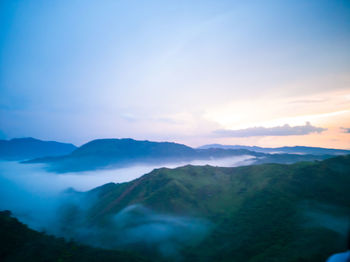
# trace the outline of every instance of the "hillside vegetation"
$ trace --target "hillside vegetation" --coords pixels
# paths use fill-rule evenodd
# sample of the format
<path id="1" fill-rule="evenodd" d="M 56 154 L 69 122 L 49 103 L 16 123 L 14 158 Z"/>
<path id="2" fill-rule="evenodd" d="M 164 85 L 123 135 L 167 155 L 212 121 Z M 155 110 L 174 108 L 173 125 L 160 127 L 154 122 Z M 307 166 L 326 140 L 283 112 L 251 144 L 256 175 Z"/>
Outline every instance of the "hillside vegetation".
<path id="1" fill-rule="evenodd" d="M 83 261 L 94 262 L 105 261 L 136 262 L 149 261 L 135 254 L 125 252 L 99 249 L 81 245 L 71 241 L 67 241 L 62 238 L 58 238 L 41 233 L 30 229 L 16 219 L 12 217 L 10 211 L 0 211 L 0 261 L 6 262 L 27 261 L 40 262 L 49 261 L 66 262 Z"/>
<path id="2" fill-rule="evenodd" d="M 73 227 L 113 227 L 115 222 L 112 218 L 126 208 L 135 204 L 144 206 L 162 214 L 167 214 L 204 219 L 211 222 L 210 234 L 202 241 L 194 246 L 183 247 L 181 251 L 185 260 L 192 261 L 290 261 L 324 261 L 331 253 L 343 250 L 346 245 L 346 235 L 350 210 L 350 156 L 346 155 L 317 162 L 302 162 L 290 165 L 270 164 L 232 168 L 225 168 L 206 166 L 186 166 L 174 169 L 160 168 L 129 183 L 116 184 L 110 183 L 85 193 L 85 197 L 92 199 L 88 211 L 80 214 L 76 209 L 75 217 L 85 215 L 84 222 L 78 221 Z"/>

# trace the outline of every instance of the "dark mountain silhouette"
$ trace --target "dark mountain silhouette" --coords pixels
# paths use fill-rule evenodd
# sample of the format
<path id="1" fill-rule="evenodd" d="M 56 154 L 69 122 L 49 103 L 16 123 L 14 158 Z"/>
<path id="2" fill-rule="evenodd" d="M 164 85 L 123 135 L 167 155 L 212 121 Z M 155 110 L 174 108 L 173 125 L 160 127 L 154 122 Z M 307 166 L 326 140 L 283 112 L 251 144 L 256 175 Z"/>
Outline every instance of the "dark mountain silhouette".
<path id="1" fill-rule="evenodd" d="M 59 261 L 65 262 L 82 261 L 96 262 L 103 261 L 118 261 L 133 262 L 150 261 L 130 252 L 117 251 L 113 250 L 105 250 L 81 245 L 71 241 L 67 241 L 62 238 L 58 238 L 29 229 L 27 226 L 21 223 L 16 219 L 12 217 L 10 211 L 0 211 L 0 261 L 6 262 L 23 261 L 34 262 Z"/>
<path id="2" fill-rule="evenodd" d="M 181 144 L 169 142 L 161 142 L 141 141 L 130 139 L 98 139 L 87 143 L 77 149 L 70 154 L 65 156 L 55 157 L 48 157 L 30 160 L 24 163 L 47 163 L 50 170 L 59 172 L 82 171 L 113 167 L 121 167 L 138 164 L 156 164 L 207 159 L 215 159 L 227 157 L 244 155 L 259 156 L 263 156 L 263 154 L 242 149 L 229 150 L 219 149 L 195 149 Z"/>
<path id="3" fill-rule="evenodd" d="M 54 156 L 65 155 L 70 153 L 77 148 L 73 144 L 63 143 L 52 141 L 44 141 L 32 138 L 15 138 L 10 140 L 0 140 L 0 159 L 7 160 L 22 160 L 48 156 Z"/>

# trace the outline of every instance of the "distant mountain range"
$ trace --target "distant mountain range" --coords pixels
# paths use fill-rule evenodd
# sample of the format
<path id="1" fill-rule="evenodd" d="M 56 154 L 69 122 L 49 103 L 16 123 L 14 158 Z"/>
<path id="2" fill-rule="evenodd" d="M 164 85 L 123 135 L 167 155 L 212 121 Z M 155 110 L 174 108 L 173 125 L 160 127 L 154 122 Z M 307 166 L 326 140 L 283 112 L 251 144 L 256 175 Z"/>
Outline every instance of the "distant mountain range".
<path id="1" fill-rule="evenodd" d="M 178 241 L 183 256 L 180 261 L 252 261 L 256 262 L 273 261 L 307 261 L 312 262 L 325 261 L 330 254 L 341 251 L 345 247 L 350 209 L 350 155 L 332 158 L 319 162 L 304 162 L 291 165 L 268 164 L 231 168 L 204 166 L 186 166 L 174 169 L 163 168 L 155 170 L 131 182 L 119 184 L 110 183 L 84 193 L 74 193 L 84 197 L 86 201 L 69 207 L 65 213 L 69 223 L 65 223 L 70 237 L 83 242 L 90 241 L 89 231 L 101 246 L 113 244 L 117 245 L 120 234 L 130 241 L 124 244 L 126 248 L 139 250 L 142 243 L 152 249 L 151 238 L 160 237 L 169 247 Z M 192 221 L 190 217 L 209 221 L 207 235 L 201 234 L 204 239 L 199 242 L 192 242 L 190 235 L 195 233 L 205 225 L 197 220 Z M 181 239 L 174 233 L 183 226 L 188 227 L 187 233 L 182 233 Z M 188 220 L 183 220 L 178 216 L 186 216 Z M 154 216 L 153 211 L 164 215 Z M 157 262 L 157 258 L 153 253 L 152 259 Z M 147 249 L 142 251 L 148 253 Z M 166 238 L 167 233 L 170 239 Z"/>
<path id="2" fill-rule="evenodd" d="M 333 155 L 307 155 L 285 154 L 277 154 L 275 155 L 252 151 L 245 149 L 229 149 L 217 148 L 197 149 L 181 144 L 169 142 L 163 142 L 141 141 L 128 138 L 124 139 L 99 139 L 88 142 L 67 155 L 63 156 L 38 158 L 26 161 L 23 163 L 46 163 L 49 171 L 57 172 L 59 173 L 84 171 L 100 169 L 125 167 L 137 164 L 157 165 L 175 163 L 184 163 L 196 160 L 217 160 L 237 156 L 251 156 L 255 160 L 247 162 L 247 164 L 276 163 L 281 163 L 290 164 L 301 161 L 325 160 Z"/>
<path id="3" fill-rule="evenodd" d="M 83 145 L 68 155 L 57 157 L 47 157 L 30 160 L 24 163 L 47 163 L 50 170 L 57 172 L 83 171 L 90 170 L 113 167 L 121 167 L 138 164 L 156 164 L 171 163 L 185 161 L 208 159 L 218 159 L 227 157 L 247 155 L 256 157 L 263 156 L 264 154 L 243 149 L 195 149 L 181 144 L 169 142 L 161 142 L 141 141 L 130 139 L 97 139 Z"/>
<path id="4" fill-rule="evenodd" d="M 231 145 L 211 144 L 207 144 L 209 145 L 204 145 L 198 148 L 201 149 L 211 149 L 215 148 L 219 149 L 243 149 L 252 151 L 256 152 L 267 153 L 277 153 L 298 154 L 302 154 L 323 155 L 337 155 L 350 154 L 350 150 L 336 149 L 325 148 L 315 147 L 308 147 L 302 146 L 286 147 L 268 148 L 253 146 Z"/>
<path id="5" fill-rule="evenodd" d="M 16 138 L 9 140 L 0 140 L 0 159 L 7 160 L 22 160 L 48 156 L 54 156 L 65 155 L 70 153 L 77 148 L 73 144 L 54 142 L 56 141 L 44 141 L 32 138 Z"/>
<path id="6" fill-rule="evenodd" d="M 127 138 L 129 139 L 99 139 L 88 142 L 75 150 L 69 154 L 63 156 L 41 157 L 22 162 L 25 163 L 46 163 L 48 170 L 60 173 L 69 172 L 75 172 L 111 168 L 125 167 L 137 164 L 157 165 L 175 163 L 184 163 L 196 160 L 217 160 L 230 157 L 239 156 L 251 156 L 255 160 L 247 162 L 247 164 L 276 163 L 281 163 L 290 164 L 301 161 L 323 160 L 333 156 L 330 154 L 319 154 L 315 155 L 305 154 L 271 154 L 249 150 L 245 148 L 205 148 L 195 149 L 182 144 L 167 142 L 140 141 Z M 332 152 L 327 149 L 323 152 Z"/>

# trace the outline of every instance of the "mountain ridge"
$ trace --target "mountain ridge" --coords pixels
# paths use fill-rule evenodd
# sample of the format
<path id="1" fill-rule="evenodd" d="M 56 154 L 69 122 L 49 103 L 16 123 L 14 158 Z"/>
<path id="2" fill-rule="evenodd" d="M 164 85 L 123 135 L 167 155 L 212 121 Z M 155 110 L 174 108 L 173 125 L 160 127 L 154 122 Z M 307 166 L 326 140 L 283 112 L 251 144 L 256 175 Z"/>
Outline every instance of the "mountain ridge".
<path id="1" fill-rule="evenodd" d="M 68 143 L 64 143 L 53 141 L 45 141 L 37 139 L 30 137 L 24 138 L 14 138 L 10 140 L 0 140 L 0 159 L 9 160 L 20 160 L 31 159 L 40 157 L 53 156 L 65 155 L 70 153 L 74 151 L 77 147 L 75 145 Z"/>
<path id="2" fill-rule="evenodd" d="M 49 165 L 49 170 L 61 173 L 75 171 L 83 171 L 107 168 L 111 167 L 122 167 L 134 164 L 160 164 L 196 160 L 211 159 L 247 155 L 256 157 L 264 155 L 262 153 L 249 151 L 244 149 L 195 149 L 182 144 L 171 142 L 154 142 L 146 140 L 142 141 L 127 138 L 129 139 L 99 139 L 91 141 L 78 148 L 68 155 L 56 157 L 48 157 L 29 160 L 23 163 L 45 163 Z"/>
<path id="3" fill-rule="evenodd" d="M 332 253 L 341 251 L 343 242 L 345 247 L 346 218 L 350 213 L 350 194 L 348 188 L 350 181 L 350 154 L 313 162 L 299 162 L 291 165 L 279 164 L 269 164 L 235 167 L 220 167 L 188 165 L 172 169 L 168 168 L 159 168 L 131 182 L 117 184 L 109 183 L 82 194 L 92 202 L 86 213 L 78 213 L 71 217 L 85 217 L 84 221 L 90 226 L 117 227 L 115 218 L 128 211 L 128 207 L 143 206 L 161 214 L 166 214 L 206 219 L 214 226 L 211 233 L 194 248 L 184 249 L 184 261 L 233 261 L 288 261 L 324 261 Z M 142 225 L 143 221 L 138 219 L 129 226 L 133 230 L 134 225 Z M 80 226 L 79 221 L 75 224 L 71 221 L 72 231 Z M 333 229 L 333 223 L 341 225 L 341 231 Z M 134 217 L 143 209 L 132 209 Z M 322 217 L 330 217 L 325 221 Z M 313 246 L 308 249 L 304 246 Z M 319 214 L 315 218 L 314 213 Z"/>
<path id="4" fill-rule="evenodd" d="M 335 155 L 350 154 L 350 150 L 342 149 L 324 148 L 320 147 L 298 146 L 288 146 L 272 148 L 264 147 L 253 146 L 235 145 L 210 144 L 209 144 L 198 147 L 200 149 L 219 148 L 224 149 L 244 149 L 253 151 L 257 152 L 268 153 L 284 153 L 303 154 L 324 155 L 328 154 L 329 155 Z"/>

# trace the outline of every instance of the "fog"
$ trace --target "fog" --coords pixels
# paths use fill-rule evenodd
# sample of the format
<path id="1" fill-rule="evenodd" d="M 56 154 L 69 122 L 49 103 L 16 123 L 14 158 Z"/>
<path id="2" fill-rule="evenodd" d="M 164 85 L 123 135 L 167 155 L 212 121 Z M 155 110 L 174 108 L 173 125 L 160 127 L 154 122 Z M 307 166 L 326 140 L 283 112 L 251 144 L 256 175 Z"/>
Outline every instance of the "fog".
<path id="1" fill-rule="evenodd" d="M 198 218 L 158 213 L 140 204 L 127 206 L 123 209 L 114 215 L 103 220 L 103 226 L 94 225 L 88 227 L 84 222 L 84 218 L 88 213 L 87 206 L 74 206 L 73 220 L 57 233 L 56 234 L 64 236 L 92 246 L 111 249 L 138 250 L 143 252 L 152 253 L 177 260 L 181 258 L 181 250 L 185 247 L 197 244 L 206 237 L 212 228 L 212 224 L 208 220 Z M 82 204 L 79 201 L 75 204 Z"/>
<path id="2" fill-rule="evenodd" d="M 53 194 L 68 188 L 73 188 L 80 191 L 85 191 L 104 184 L 111 182 L 117 183 L 128 182 L 154 170 L 152 169 L 163 167 L 174 168 L 188 164 L 197 165 L 206 165 L 206 164 L 214 166 L 231 167 L 250 164 L 254 161 L 254 157 L 246 155 L 248 156 L 237 156 L 225 158 L 204 160 L 195 160 L 193 161 L 153 165 L 136 165 L 128 167 L 116 169 L 110 169 L 90 171 L 80 172 L 75 172 L 60 174 L 49 172 L 45 169 L 45 164 L 21 164 L 16 162 L 0 161 L 0 176 L 12 181 L 21 186 L 31 191 Z"/>
<path id="3" fill-rule="evenodd" d="M 174 163 L 160 166 L 138 165 L 126 168 L 62 174 L 53 173 L 46 171 L 45 166 L 40 164 L 22 164 L 15 162 L 0 162 L 0 210 L 9 210 L 22 222 L 34 229 L 69 238 L 95 246 L 110 248 L 119 248 L 139 246 L 149 247 L 161 254 L 167 256 L 178 255 L 180 249 L 184 246 L 200 241 L 209 231 L 209 221 L 201 220 L 196 218 L 172 216 L 171 214 L 159 214 L 145 207 L 137 205 L 127 207 L 111 218 L 108 230 L 84 225 L 83 221 L 87 211 L 94 203 L 94 199 L 83 197 L 87 194 L 81 194 L 75 191 L 86 191 L 109 182 L 121 183 L 133 180 L 151 171 L 155 168 L 164 167 L 173 168 L 187 164 L 200 165 L 208 164 L 218 166 L 236 166 L 250 163 L 255 160 L 250 156 L 241 156 L 215 160 Z M 74 207 L 79 210 L 75 215 L 76 221 L 67 221 L 71 226 L 68 231 L 65 226 L 67 222 L 62 211 L 66 207 Z M 67 190 L 71 188 L 75 190 Z"/>

